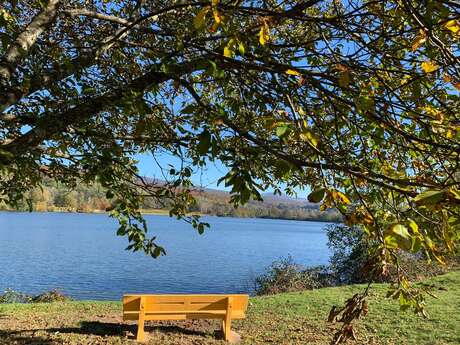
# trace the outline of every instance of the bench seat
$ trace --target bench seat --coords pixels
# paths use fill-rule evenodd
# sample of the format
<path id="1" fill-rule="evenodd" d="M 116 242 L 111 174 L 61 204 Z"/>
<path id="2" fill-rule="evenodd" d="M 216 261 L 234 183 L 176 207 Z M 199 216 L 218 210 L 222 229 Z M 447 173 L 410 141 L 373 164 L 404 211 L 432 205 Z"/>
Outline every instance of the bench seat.
<path id="1" fill-rule="evenodd" d="M 167 294 L 128 294 L 123 296 L 123 320 L 138 320 L 137 341 L 145 341 L 144 322 L 151 320 L 176 320 L 199 319 L 218 319 L 222 320 L 222 329 L 224 337 L 227 341 L 234 342 L 239 337 L 236 333 L 231 331 L 231 319 L 245 319 L 248 302 L 248 295 L 242 294 L 195 294 L 191 295 Z"/>

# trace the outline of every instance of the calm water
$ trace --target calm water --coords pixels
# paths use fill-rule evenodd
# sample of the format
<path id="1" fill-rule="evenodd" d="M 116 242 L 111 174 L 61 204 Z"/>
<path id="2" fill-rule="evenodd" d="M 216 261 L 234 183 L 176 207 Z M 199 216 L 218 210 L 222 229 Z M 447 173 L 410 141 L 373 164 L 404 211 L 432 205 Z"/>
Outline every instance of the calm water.
<path id="1" fill-rule="evenodd" d="M 274 260 L 290 254 L 296 262 L 305 265 L 327 264 L 329 256 L 324 229 L 326 223 L 274 220 L 204 217 L 211 225 L 211 229 L 200 235 L 187 224 L 164 216 L 146 216 L 152 233 L 157 234 L 158 242 L 165 247 L 168 255 L 155 260 L 140 253 L 126 252 L 127 239 L 115 236 L 116 222 L 105 215 L 86 214 L 32 213 L 0 213 L 0 292 L 8 288 L 33 294 L 56 288 L 77 299 L 119 299 L 123 293 L 134 292 L 167 293 L 228 293 L 251 292 L 253 278 L 262 272 Z"/>

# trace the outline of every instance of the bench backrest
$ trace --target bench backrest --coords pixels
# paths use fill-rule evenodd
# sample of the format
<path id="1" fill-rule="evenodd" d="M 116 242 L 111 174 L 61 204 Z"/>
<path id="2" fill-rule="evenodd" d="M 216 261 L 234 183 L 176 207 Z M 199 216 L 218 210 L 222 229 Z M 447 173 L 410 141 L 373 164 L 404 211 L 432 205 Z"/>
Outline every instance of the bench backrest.
<path id="1" fill-rule="evenodd" d="M 167 320 L 196 319 L 201 318 L 210 319 L 214 318 L 221 319 L 226 315 L 229 301 L 231 301 L 231 319 L 238 319 L 245 318 L 245 313 L 248 303 L 248 295 L 238 294 L 222 295 L 224 294 L 207 295 L 203 294 L 189 295 L 176 295 L 172 294 L 166 295 L 141 295 L 123 295 L 123 320 L 137 320 L 141 309 L 141 299 L 146 320 Z"/>

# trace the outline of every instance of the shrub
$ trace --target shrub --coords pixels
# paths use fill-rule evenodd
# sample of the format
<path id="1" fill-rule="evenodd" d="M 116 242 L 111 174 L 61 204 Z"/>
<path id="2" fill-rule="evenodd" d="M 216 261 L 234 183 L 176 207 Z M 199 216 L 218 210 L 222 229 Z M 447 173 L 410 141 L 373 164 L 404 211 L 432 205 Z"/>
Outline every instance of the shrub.
<path id="1" fill-rule="evenodd" d="M 264 274 L 256 278 L 254 282 L 255 284 L 254 290 L 257 295 L 263 295 L 311 289 L 327 286 L 332 283 L 327 267 L 323 266 L 319 266 L 311 268 L 305 268 L 295 263 L 292 257 L 288 256 L 287 258 L 282 258 L 274 262 L 269 266 Z"/>
<path id="2" fill-rule="evenodd" d="M 0 303 L 30 303 L 32 299 L 32 296 L 10 289 L 6 289 L 4 293 L 5 294 L 0 295 Z"/>
<path id="3" fill-rule="evenodd" d="M 65 295 L 57 289 L 53 290 L 34 296 L 28 295 L 24 293 L 12 290 L 13 289 L 7 289 L 3 295 L 0 295 L 0 304 L 2 303 L 6 304 L 7 303 L 42 303 L 61 302 L 71 300 L 71 298 Z"/>
<path id="4" fill-rule="evenodd" d="M 49 291 L 38 295 L 33 297 L 32 300 L 33 303 L 42 303 L 61 302 L 71 300 L 71 298 L 69 297 L 64 295 L 63 293 L 56 289 Z"/>
<path id="5" fill-rule="evenodd" d="M 255 294 L 262 295 L 297 291 L 340 285 L 369 282 L 369 274 L 366 270 L 367 265 L 371 258 L 372 247 L 374 243 L 367 241 L 363 232 L 358 227 L 349 227 L 342 224 L 335 224 L 326 226 L 326 233 L 328 237 L 328 245 L 332 252 L 329 265 L 305 268 L 295 262 L 291 256 L 273 262 L 267 269 L 265 273 L 255 279 Z M 458 255 L 448 258 L 447 265 L 443 266 L 436 263 L 428 263 L 422 254 L 417 255 L 405 252 L 399 254 L 399 265 L 409 279 L 416 281 L 444 273 L 450 269 L 460 267 L 460 259 Z M 385 275 L 374 277 L 374 282 L 393 282 L 397 280 L 398 272 L 393 268 Z"/>
<path id="6" fill-rule="evenodd" d="M 333 254 L 330 259 L 330 269 L 338 285 L 345 284 L 351 284 L 368 282 L 370 277 L 366 269 L 367 264 L 371 259 L 372 247 L 376 244 L 366 240 L 364 232 L 360 229 L 356 227 L 350 227 L 340 224 L 336 224 L 327 226 L 326 231 L 328 238 L 328 245 L 331 249 Z M 413 254 L 406 252 L 400 252 L 398 256 L 399 258 L 399 266 L 408 278 L 415 281 L 427 278 L 444 273 L 452 267 L 458 259 L 454 257 L 448 258 L 448 265 L 443 266 L 433 262 L 429 264 L 423 254 Z M 374 281 L 379 282 L 396 282 L 398 274 L 395 268 L 391 268 L 387 274 L 374 277 Z"/>
<path id="7" fill-rule="evenodd" d="M 370 245 L 364 238 L 364 234 L 362 230 L 356 227 L 350 227 L 340 224 L 333 224 L 326 227 L 326 232 L 328 239 L 328 246 L 332 252 L 330 259 L 330 269 L 337 285 L 360 283 L 365 282 L 367 277 L 363 269 L 369 260 L 369 253 Z"/>

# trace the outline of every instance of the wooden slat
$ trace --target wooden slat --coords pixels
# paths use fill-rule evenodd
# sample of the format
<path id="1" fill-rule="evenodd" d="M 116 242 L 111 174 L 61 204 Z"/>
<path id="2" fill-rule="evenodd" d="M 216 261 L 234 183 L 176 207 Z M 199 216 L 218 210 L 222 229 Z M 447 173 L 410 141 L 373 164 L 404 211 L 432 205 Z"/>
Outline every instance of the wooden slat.
<path id="1" fill-rule="evenodd" d="M 145 319 L 148 320 L 186 320 L 188 315 L 188 319 L 223 319 L 225 314 L 218 312 L 212 313 L 206 312 L 198 313 L 154 313 L 146 314 Z M 123 321 L 135 321 L 139 319 L 139 313 L 133 312 L 131 313 L 123 313 Z M 232 313 L 232 319 L 246 319 L 246 314 L 244 313 Z"/>
<path id="2" fill-rule="evenodd" d="M 225 314 L 210 313 L 187 313 L 185 314 L 150 314 L 146 315 L 146 320 L 182 320 L 203 319 L 224 319 Z M 241 316 L 234 317 L 232 314 L 232 319 L 241 319 L 246 318 Z"/>
<path id="3" fill-rule="evenodd" d="M 207 311 L 225 311 L 227 308 L 227 298 L 232 296 L 233 302 L 233 312 L 243 312 L 247 309 L 248 295 L 125 295 L 123 299 L 123 308 L 124 312 L 135 311 L 139 310 L 141 296 L 145 297 L 145 310 L 147 313 L 156 312 L 174 312 L 182 314 L 184 312 Z"/>

